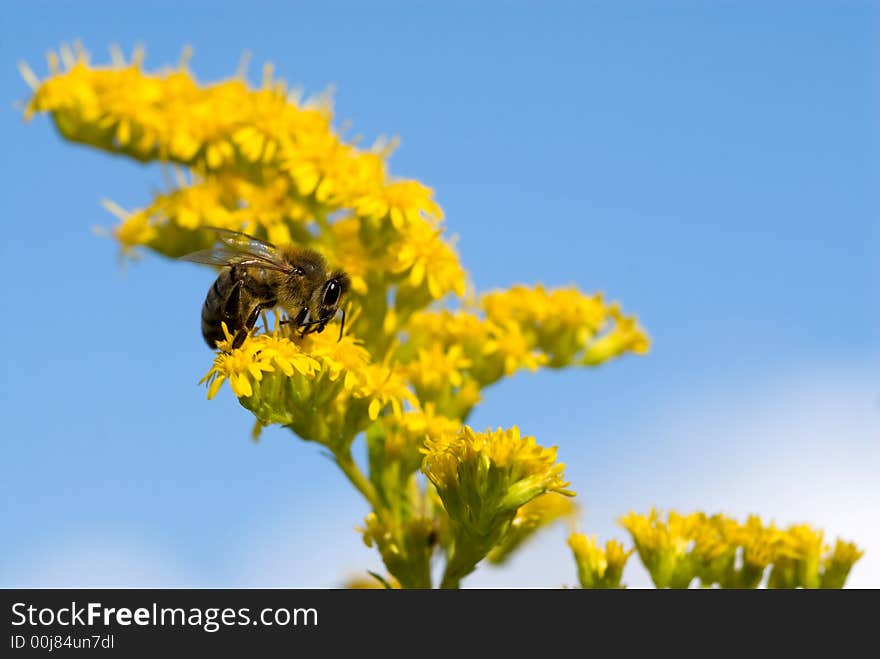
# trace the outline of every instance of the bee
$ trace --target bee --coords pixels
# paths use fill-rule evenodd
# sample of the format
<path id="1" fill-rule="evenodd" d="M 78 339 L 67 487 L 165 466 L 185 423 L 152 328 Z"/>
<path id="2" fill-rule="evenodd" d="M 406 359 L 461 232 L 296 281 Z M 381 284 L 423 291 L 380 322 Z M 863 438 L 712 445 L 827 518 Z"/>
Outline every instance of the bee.
<path id="1" fill-rule="evenodd" d="M 232 349 L 238 348 L 244 343 L 262 311 L 279 306 L 287 313 L 288 319 L 284 321 L 300 331 L 300 335 L 322 331 L 337 314 L 343 299 L 350 287 L 350 278 L 341 270 L 329 271 L 325 260 L 318 252 L 294 245 L 276 246 L 248 234 L 222 229 L 212 229 L 216 234 L 217 241 L 214 247 L 181 256 L 181 260 L 223 267 L 208 291 L 201 313 L 201 331 L 206 342 L 213 350 L 217 341 L 225 339 L 221 323 L 225 322 L 229 333 L 233 336 Z M 343 309 L 339 336 L 341 341 L 346 315 Z"/>

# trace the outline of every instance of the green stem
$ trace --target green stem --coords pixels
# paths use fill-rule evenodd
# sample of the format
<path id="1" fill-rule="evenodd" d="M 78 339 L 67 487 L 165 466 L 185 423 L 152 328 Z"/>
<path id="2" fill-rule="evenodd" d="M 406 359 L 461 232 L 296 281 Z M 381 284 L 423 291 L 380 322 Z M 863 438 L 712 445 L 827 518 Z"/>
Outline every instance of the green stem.
<path id="1" fill-rule="evenodd" d="M 373 485 L 370 481 L 353 460 L 349 449 L 344 449 L 334 454 L 338 465 L 349 480 L 355 487 L 368 501 L 374 511 L 380 510 L 379 498 Z"/>
<path id="2" fill-rule="evenodd" d="M 473 556 L 470 552 L 466 554 L 460 553 L 459 549 L 465 545 L 461 537 L 457 537 L 454 542 L 452 551 L 448 559 L 440 585 L 440 588 L 447 589 L 456 589 L 460 588 L 461 579 L 471 573 L 476 567 L 477 563 L 484 557 L 487 552 L 478 552 Z"/>
<path id="3" fill-rule="evenodd" d="M 447 574 L 444 574 L 440 584 L 440 589 L 460 589 L 460 578 L 454 578 Z"/>

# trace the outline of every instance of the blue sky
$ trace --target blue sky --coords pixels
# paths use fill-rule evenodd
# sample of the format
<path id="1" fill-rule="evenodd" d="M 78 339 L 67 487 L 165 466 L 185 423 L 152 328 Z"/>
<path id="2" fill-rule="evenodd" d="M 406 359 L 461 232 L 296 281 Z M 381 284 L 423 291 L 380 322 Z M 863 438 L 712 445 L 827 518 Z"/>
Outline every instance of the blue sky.
<path id="1" fill-rule="evenodd" d="M 370 142 L 379 135 L 401 136 L 392 171 L 433 186 L 478 290 L 535 282 L 600 290 L 639 316 L 655 341 L 651 354 L 584 371 L 524 375 L 491 389 L 472 420 L 477 427 L 517 425 L 544 444 L 557 444 L 584 509 L 579 527 L 604 537 L 623 535 L 613 522 L 619 514 L 654 506 L 763 515 L 784 524 L 807 520 L 868 547 L 868 554 L 853 572 L 852 584 L 880 586 L 879 473 L 878 229 L 880 157 L 880 5 L 854 2 L 657 2 L 561 3 L 247 3 L 212 3 L 6 2 L 1 10 L 5 36 L 0 43 L 5 238 L 0 249 L 6 268 L 2 411 L 4 423 L 0 492 L 0 585 L 228 585 L 329 586 L 380 563 L 352 531 L 367 510 L 318 450 L 280 431 L 267 430 L 258 446 L 248 440 L 252 419 L 227 392 L 209 403 L 196 383 L 211 362 L 198 331 L 198 312 L 212 273 L 154 257 L 119 268 L 115 244 L 90 232 L 116 221 L 99 206 L 105 196 L 129 208 L 143 205 L 162 182 L 158 170 L 62 142 L 44 117 L 24 125 L 14 104 L 28 95 L 15 67 L 20 58 L 44 75 L 44 51 L 77 38 L 102 62 L 109 44 L 145 44 L 151 67 L 176 62 L 184 45 L 195 47 L 192 69 L 204 81 L 232 75 L 244 49 L 253 55 L 252 76 L 270 59 L 280 76 L 312 93 L 334 86 L 337 117 Z M 576 580 L 561 528 L 530 546 L 507 570 L 479 569 L 469 583 L 490 586 L 554 586 Z M 633 586 L 648 583 L 634 565 L 626 576 Z"/>

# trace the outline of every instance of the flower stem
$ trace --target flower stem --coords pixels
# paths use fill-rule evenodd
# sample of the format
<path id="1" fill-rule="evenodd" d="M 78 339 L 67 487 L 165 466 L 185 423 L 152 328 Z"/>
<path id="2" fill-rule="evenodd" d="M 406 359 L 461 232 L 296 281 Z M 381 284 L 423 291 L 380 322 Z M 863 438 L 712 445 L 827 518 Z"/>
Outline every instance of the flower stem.
<path id="1" fill-rule="evenodd" d="M 336 461 L 340 468 L 354 486 L 367 500 L 374 511 L 378 511 L 380 508 L 378 496 L 373 485 L 353 460 L 350 450 L 347 448 L 334 453 Z"/>
<path id="2" fill-rule="evenodd" d="M 441 580 L 440 588 L 445 589 L 459 589 L 462 578 L 473 572 L 478 562 L 484 557 L 487 552 L 478 550 L 474 553 L 471 551 L 462 551 L 466 545 L 463 541 L 461 537 L 457 537 L 455 541 Z"/>

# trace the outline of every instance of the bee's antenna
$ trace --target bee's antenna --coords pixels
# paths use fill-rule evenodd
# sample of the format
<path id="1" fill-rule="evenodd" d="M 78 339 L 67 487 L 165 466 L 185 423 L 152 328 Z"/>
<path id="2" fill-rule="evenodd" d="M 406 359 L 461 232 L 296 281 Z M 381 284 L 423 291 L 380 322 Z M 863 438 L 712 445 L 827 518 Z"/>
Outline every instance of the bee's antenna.
<path id="1" fill-rule="evenodd" d="M 338 341 L 338 342 L 341 341 L 343 334 L 345 324 L 345 320 L 346 316 L 345 308 L 341 308 L 342 317 L 339 334 Z"/>

